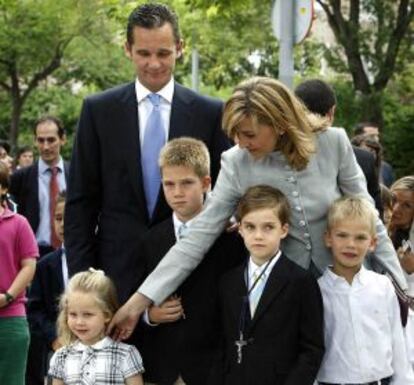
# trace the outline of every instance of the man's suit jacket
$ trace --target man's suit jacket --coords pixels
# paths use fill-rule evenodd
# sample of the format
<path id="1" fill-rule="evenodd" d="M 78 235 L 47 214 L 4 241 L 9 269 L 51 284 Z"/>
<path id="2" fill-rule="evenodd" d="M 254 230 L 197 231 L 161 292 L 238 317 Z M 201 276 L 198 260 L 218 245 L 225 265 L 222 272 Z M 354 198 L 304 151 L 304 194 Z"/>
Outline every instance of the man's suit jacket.
<path id="1" fill-rule="evenodd" d="M 18 207 L 17 206 L 18 213 L 26 217 L 29 222 L 34 233 L 36 233 L 40 220 L 39 192 L 38 161 L 33 164 L 33 165 L 17 170 L 11 175 L 10 186 L 10 193 Z M 69 168 L 69 162 L 64 162 L 65 179 L 68 180 Z"/>
<path id="2" fill-rule="evenodd" d="M 172 323 L 168 323 L 153 327 L 147 325 L 143 328 L 139 328 L 142 341 L 138 345 L 145 364 L 145 381 L 153 383 L 174 383 L 180 374 L 187 385 L 201 385 L 206 383 L 210 372 L 213 358 L 217 352 L 219 336 L 218 297 L 218 287 L 219 279 L 225 272 L 241 263 L 248 257 L 242 241 L 236 232 L 231 233 L 223 233 L 208 252 L 203 261 L 184 283 L 179 287 L 176 293 L 181 297 L 185 318 Z M 146 263 L 146 274 L 150 273 L 164 256 L 168 250 L 176 241 L 172 217 L 149 230 L 144 239 L 141 250 Z"/>
<path id="3" fill-rule="evenodd" d="M 135 83 L 129 83 L 87 98 L 84 102 L 73 149 L 66 207 L 65 228 L 65 245 L 67 249 L 68 263 L 70 274 L 83 270 L 91 266 L 103 269 L 114 280 L 122 303 L 136 288 L 133 284 L 142 268 L 137 261 L 139 243 L 142 236 L 150 226 L 168 217 L 170 211 L 161 192 L 152 219 L 148 218 L 141 171 L 138 111 Z M 175 83 L 170 122 L 169 139 L 185 136 L 194 137 L 205 142 L 210 152 L 213 178 L 217 177 L 221 152 L 229 147 L 229 143 L 221 129 L 222 102 L 199 95 Z"/>
<path id="4" fill-rule="evenodd" d="M 381 194 L 379 182 L 379 177 L 376 169 L 374 156 L 369 152 L 360 148 L 353 146 L 354 151 L 356 159 L 364 174 L 367 181 L 367 188 L 368 192 L 374 200 L 376 207 L 380 214 L 382 219 L 383 214 L 383 210 L 381 198 Z"/>
<path id="5" fill-rule="evenodd" d="M 234 342 L 239 339 L 239 322 L 243 298 L 247 293 L 245 278 L 246 263 L 226 273 L 222 278 L 219 291 L 220 305 L 224 338 L 224 359 L 222 363 L 221 379 L 215 381 L 215 385 L 223 384 L 228 385 L 312 385 L 318 371 L 324 352 L 323 319 L 323 305 L 320 291 L 317 283 L 310 273 L 301 268 L 282 254 L 271 271 L 252 320 L 248 309 L 247 324 L 244 331 L 244 339 L 250 342 L 242 350 L 242 364 L 237 364 L 237 350 Z"/>
<path id="6" fill-rule="evenodd" d="M 45 256 L 37 263 L 35 275 L 28 294 L 28 299 L 27 312 L 31 330 L 41 334 L 49 346 L 56 338 L 56 322 L 58 315 L 58 310 L 59 298 L 64 289 L 62 266 L 62 250 L 61 248 Z"/>

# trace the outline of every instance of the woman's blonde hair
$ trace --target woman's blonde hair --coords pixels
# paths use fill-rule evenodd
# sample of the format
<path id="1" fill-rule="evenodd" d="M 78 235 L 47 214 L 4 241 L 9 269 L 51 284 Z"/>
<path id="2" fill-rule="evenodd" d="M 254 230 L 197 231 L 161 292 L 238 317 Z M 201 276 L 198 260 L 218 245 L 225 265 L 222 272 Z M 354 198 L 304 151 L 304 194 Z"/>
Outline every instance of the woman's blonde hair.
<path id="1" fill-rule="evenodd" d="M 411 176 L 406 176 L 401 178 L 394 182 L 390 188 L 391 192 L 395 191 L 396 190 L 408 190 L 414 192 L 414 175 L 409 175 Z"/>
<path id="2" fill-rule="evenodd" d="M 76 337 L 68 327 L 68 300 L 71 294 L 75 292 L 87 293 L 93 295 L 97 304 L 108 318 L 112 318 L 119 306 L 115 287 L 110 278 L 106 276 L 102 270 L 97 270 L 90 268 L 89 270 L 75 274 L 69 281 L 68 285 L 64 293 L 61 297 L 59 307 L 60 312 L 57 321 L 58 335 L 64 345 L 68 345 L 76 340 Z"/>
<path id="3" fill-rule="evenodd" d="M 283 153 L 291 166 L 298 170 L 305 168 L 309 161 L 311 154 L 316 151 L 314 133 L 324 129 L 327 125 L 327 119 L 310 113 L 288 88 L 278 81 L 270 78 L 262 77 L 254 77 L 239 84 L 225 105 L 223 116 L 223 126 L 226 133 L 230 138 L 235 139 L 238 133 L 240 123 L 245 119 L 250 119 L 255 130 L 258 124 L 263 124 L 271 126 L 278 138 L 277 148 Z"/>

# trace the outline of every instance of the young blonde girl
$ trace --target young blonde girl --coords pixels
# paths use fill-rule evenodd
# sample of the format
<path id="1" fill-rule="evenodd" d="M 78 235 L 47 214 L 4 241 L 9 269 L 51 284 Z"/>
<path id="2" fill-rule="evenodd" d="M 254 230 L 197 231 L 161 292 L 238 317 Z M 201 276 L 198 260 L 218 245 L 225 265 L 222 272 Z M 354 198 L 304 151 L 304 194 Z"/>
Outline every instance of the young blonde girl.
<path id="1" fill-rule="evenodd" d="M 53 385 L 76 385 L 80 384 L 109 385 L 121 384 L 132 385 L 143 385 L 142 374 L 144 370 L 140 354 L 134 346 L 114 341 L 109 337 L 105 336 L 105 330 L 118 306 L 116 291 L 112 281 L 101 271 L 90 268 L 89 271 L 82 272 L 75 275 L 70 279 L 68 286 L 60 301 L 60 313 L 58 319 L 58 332 L 60 340 L 65 346 L 57 351 L 52 358 L 48 375 L 53 378 Z"/>
<path id="2" fill-rule="evenodd" d="M 23 385 L 30 337 L 26 317 L 25 304 L 26 300 L 25 291 L 34 276 L 36 265 L 36 259 L 39 255 L 36 240 L 30 225 L 24 217 L 11 211 L 8 207 L 6 197 L 9 185 L 9 171 L 7 166 L 0 160 L 0 384 Z"/>

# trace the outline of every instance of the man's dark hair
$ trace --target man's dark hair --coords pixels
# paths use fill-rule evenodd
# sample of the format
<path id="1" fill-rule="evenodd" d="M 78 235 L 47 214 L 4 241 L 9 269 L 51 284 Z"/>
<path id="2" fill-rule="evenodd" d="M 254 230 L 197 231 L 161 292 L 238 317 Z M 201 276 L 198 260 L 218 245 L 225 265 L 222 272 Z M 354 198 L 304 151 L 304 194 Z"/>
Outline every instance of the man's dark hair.
<path id="1" fill-rule="evenodd" d="M 58 118 L 54 116 L 48 115 L 40 118 L 35 122 L 34 129 L 33 129 L 35 137 L 36 137 L 37 133 L 37 127 L 41 124 L 48 122 L 52 122 L 53 123 L 57 126 L 58 130 L 58 135 L 61 139 L 63 138 L 65 134 L 65 130 L 62 121 Z"/>
<path id="2" fill-rule="evenodd" d="M 296 87 L 295 92 L 296 96 L 303 102 L 310 112 L 318 114 L 322 116 L 326 116 L 332 107 L 336 105 L 336 98 L 334 90 L 328 84 L 321 80 L 317 79 L 312 79 L 303 82 Z"/>
<path id="3" fill-rule="evenodd" d="M 357 135 L 365 134 L 364 130 L 366 126 L 367 127 L 377 127 L 379 130 L 379 126 L 378 124 L 373 122 L 366 121 L 364 122 L 360 122 L 355 125 L 353 133 L 355 137 Z"/>
<path id="4" fill-rule="evenodd" d="M 177 14 L 164 4 L 150 3 L 145 4 L 141 5 L 134 9 L 129 16 L 127 27 L 127 41 L 130 46 L 134 43 L 133 32 L 134 27 L 139 27 L 149 29 L 160 28 L 166 23 L 170 24 L 172 28 L 175 42 L 177 43 L 181 40 Z"/>

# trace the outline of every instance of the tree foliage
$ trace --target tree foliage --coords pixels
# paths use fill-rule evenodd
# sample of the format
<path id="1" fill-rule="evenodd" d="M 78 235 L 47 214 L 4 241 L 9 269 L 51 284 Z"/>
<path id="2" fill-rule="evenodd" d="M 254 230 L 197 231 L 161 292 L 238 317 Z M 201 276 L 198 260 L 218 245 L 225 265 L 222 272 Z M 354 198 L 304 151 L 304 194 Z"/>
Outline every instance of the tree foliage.
<path id="1" fill-rule="evenodd" d="M 361 93 L 361 102 L 364 106 L 363 113 L 365 120 L 372 120 L 382 124 L 383 92 L 392 77 L 395 73 L 403 70 L 413 57 L 412 40 L 413 35 L 412 22 L 414 11 L 413 1 L 407 0 L 389 1 L 377 0 L 317 0 L 326 13 L 328 21 L 338 43 L 338 48 L 327 57 L 331 59 L 331 64 L 338 63 L 337 70 L 341 71 L 346 70 L 352 75 L 354 89 Z"/>
<path id="2" fill-rule="evenodd" d="M 19 131 L 19 124 L 23 107 L 29 96 L 43 82 L 47 81 L 62 84 L 78 79 L 85 80 L 89 77 L 102 78 L 102 85 L 107 79 L 101 73 L 91 70 L 94 65 L 102 66 L 114 59 L 114 54 L 104 55 L 109 53 L 101 50 L 102 45 L 107 46 L 109 41 L 114 39 L 105 13 L 107 2 L 100 0 L 90 0 L 86 1 L 78 0 L 44 0 L 40 1 L 32 0 L 1 0 L 0 5 L 0 86 L 1 99 L 6 99 L 10 108 L 9 120 L 10 124 L 9 135 L 12 146 L 16 144 Z M 92 51 L 101 53 L 93 59 L 89 55 Z M 62 69 L 60 79 L 57 73 L 57 69 Z M 91 58 L 93 63 L 88 62 Z"/>

